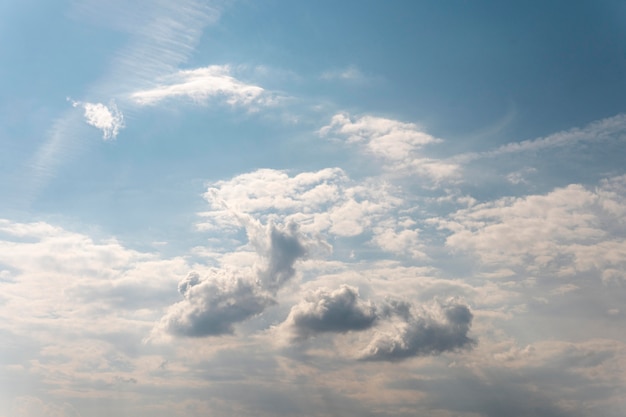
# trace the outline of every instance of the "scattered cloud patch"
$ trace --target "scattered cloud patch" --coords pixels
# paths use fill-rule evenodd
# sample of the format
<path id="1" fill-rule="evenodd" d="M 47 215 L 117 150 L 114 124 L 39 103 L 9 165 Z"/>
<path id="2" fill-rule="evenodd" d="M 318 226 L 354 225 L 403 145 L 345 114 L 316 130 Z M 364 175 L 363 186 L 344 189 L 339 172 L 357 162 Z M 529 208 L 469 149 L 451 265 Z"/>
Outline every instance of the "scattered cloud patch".
<path id="1" fill-rule="evenodd" d="M 107 106 L 101 103 L 95 103 L 75 101 L 71 101 L 73 107 L 81 107 L 84 111 L 84 116 L 86 123 L 102 131 L 104 141 L 105 140 L 111 140 L 116 138 L 120 130 L 125 127 L 123 115 L 114 102 L 112 102 Z"/>
<path id="2" fill-rule="evenodd" d="M 330 124 L 320 128 L 319 133 L 322 137 L 333 136 L 345 139 L 348 144 L 359 146 L 363 151 L 376 157 L 383 161 L 387 170 L 413 173 L 437 182 L 447 179 L 453 179 L 458 176 L 459 167 L 456 163 L 427 157 L 423 154 L 422 149 L 427 145 L 441 143 L 441 139 L 432 136 L 424 132 L 415 123 L 407 123 L 391 119 L 372 116 L 366 116 L 355 118 L 346 113 L 338 113 L 332 117 Z"/>
<path id="3" fill-rule="evenodd" d="M 270 104 L 272 100 L 263 88 L 255 85 L 244 83 L 233 76 L 229 65 L 213 65 L 208 67 L 189 70 L 182 70 L 172 75 L 164 77 L 161 82 L 153 88 L 133 92 L 130 96 L 131 100 L 142 106 L 155 105 L 165 100 L 172 99 L 188 99 L 199 104 L 203 104 L 214 98 L 221 98 L 231 105 L 236 106 L 252 107 L 256 105 L 265 105 Z"/>
<path id="4" fill-rule="evenodd" d="M 365 233 L 384 216 L 387 217 L 401 201 L 390 184 L 376 179 L 368 179 L 358 182 L 350 179 L 344 171 L 338 168 L 328 168 L 312 172 L 305 172 L 291 176 L 285 171 L 265 169 L 239 175 L 227 181 L 219 181 L 212 185 L 204 196 L 211 203 L 213 210 L 201 214 L 204 220 L 198 227 L 207 230 L 223 230 L 238 222 L 219 202 L 223 201 L 240 211 L 265 220 L 277 215 L 286 222 L 296 222 L 301 230 L 314 234 L 327 233 L 337 236 L 357 236 Z"/>

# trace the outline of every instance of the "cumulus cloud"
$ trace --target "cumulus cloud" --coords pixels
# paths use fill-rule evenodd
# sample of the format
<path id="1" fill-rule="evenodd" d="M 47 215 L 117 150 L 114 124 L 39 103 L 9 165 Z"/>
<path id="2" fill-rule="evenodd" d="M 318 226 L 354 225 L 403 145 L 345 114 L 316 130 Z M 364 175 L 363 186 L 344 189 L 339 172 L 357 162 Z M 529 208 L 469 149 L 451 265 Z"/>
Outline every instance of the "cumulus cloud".
<path id="1" fill-rule="evenodd" d="M 321 128 L 319 132 L 321 136 L 336 136 L 344 138 L 348 144 L 359 146 L 362 150 L 383 160 L 386 164 L 386 168 L 395 172 L 399 170 L 411 172 L 438 182 L 447 179 L 454 179 L 458 174 L 459 166 L 453 162 L 425 157 L 420 150 L 425 146 L 443 141 L 426 133 L 413 123 L 407 123 L 391 119 L 372 116 L 366 116 L 355 118 L 346 113 L 338 113 L 332 117 L 330 124 Z"/>
<path id="2" fill-rule="evenodd" d="M 130 95 L 131 100 L 140 105 L 154 105 L 166 99 L 179 98 L 185 98 L 197 103 L 205 103 L 212 98 L 221 97 L 229 104 L 235 106 L 249 106 L 255 104 L 267 104 L 271 101 L 264 89 L 258 86 L 242 82 L 231 75 L 231 70 L 229 66 L 212 65 L 207 67 L 188 70 L 182 70 L 172 75 L 163 78 L 162 82 L 156 87 L 135 92 Z"/>
<path id="3" fill-rule="evenodd" d="M 233 271 L 212 269 L 207 276 L 201 278 L 196 272 L 192 272 L 179 283 L 179 290 L 184 300 L 170 307 L 168 312 L 161 322 L 161 327 L 169 333 L 180 336 L 199 337 L 214 335 L 229 334 L 234 332 L 233 325 L 261 313 L 266 307 L 275 304 L 273 297 L 262 289 L 260 285 L 253 280 L 253 274 L 244 272 L 239 275 Z"/>
<path id="4" fill-rule="evenodd" d="M 470 347 L 475 343 L 468 335 L 472 322 L 473 316 L 468 306 L 456 300 L 449 300 L 445 302 L 436 301 L 429 306 L 418 307 L 408 302 L 390 300 L 380 313 L 390 319 L 392 324 L 388 330 L 382 329 L 376 332 L 373 339 L 362 354 L 361 359 L 373 361 L 396 361 L 415 356 L 431 355 Z"/>
<path id="5" fill-rule="evenodd" d="M 272 216 L 277 216 L 287 222 L 296 222 L 303 231 L 313 234 L 327 233 L 337 236 L 356 236 L 367 232 L 384 217 L 388 217 L 402 201 L 396 194 L 395 188 L 382 180 L 368 179 L 358 182 L 349 178 L 344 171 L 338 168 L 328 168 L 317 171 L 300 173 L 292 176 L 281 170 L 264 169 L 239 175 L 227 181 L 220 181 L 213 184 L 205 194 L 205 199 L 211 203 L 213 210 L 201 214 L 205 221 L 198 226 L 204 230 L 223 230 L 239 222 L 221 203 L 225 202 L 242 212 L 250 214 L 262 219 L 268 219 Z"/>
<path id="6" fill-rule="evenodd" d="M 340 333 L 364 330 L 372 327 L 377 318 L 376 307 L 372 302 L 366 302 L 360 299 L 356 288 L 343 284 L 339 289 L 332 291 L 325 288 L 319 289 L 312 293 L 302 302 L 292 307 L 290 312 L 284 324 L 289 330 L 293 332 L 296 339 L 301 339 L 327 332 Z"/>
<path id="7" fill-rule="evenodd" d="M 235 269 L 227 266 L 220 269 L 213 268 L 204 277 L 195 272 L 191 272 L 179 283 L 178 288 L 183 300 L 171 306 L 156 328 L 178 336 L 201 337 L 234 333 L 234 324 L 242 322 L 260 314 L 268 307 L 276 304 L 275 295 L 296 273 L 295 263 L 307 255 L 308 240 L 301 234 L 296 224 L 278 225 L 271 223 L 264 226 L 254 219 L 242 213 L 235 213 L 247 231 L 251 246 L 255 249 L 260 261 L 252 267 Z"/>
<path id="8" fill-rule="evenodd" d="M 81 107 L 84 111 L 84 115 L 86 123 L 102 131 L 104 140 L 111 140 L 116 138 L 120 130 L 125 127 L 123 114 L 119 110 L 114 102 L 112 102 L 107 106 L 101 103 L 96 103 L 73 101 L 72 102 L 73 107 Z"/>
<path id="9" fill-rule="evenodd" d="M 320 288 L 309 293 L 304 300 L 293 306 L 287 318 L 276 330 L 288 335 L 290 342 L 302 342 L 319 334 L 330 333 L 339 334 L 351 332 L 365 332 L 363 338 L 371 340 L 359 355 L 360 360 L 373 361 L 396 361 L 418 356 L 432 355 L 472 347 L 475 342 L 468 335 L 474 316 L 466 304 L 455 298 L 442 301 L 437 299 L 421 305 L 410 301 L 391 299 L 378 303 L 361 299 L 357 288 L 347 285 L 342 285 L 334 291 L 324 288 Z"/>
<path id="10" fill-rule="evenodd" d="M 588 189 L 578 184 L 556 189 L 544 195 L 532 195 L 515 198 L 503 198 L 496 201 L 480 204 L 454 213 L 449 220 L 438 220 L 441 227 L 453 231 L 445 243 L 451 248 L 466 251 L 476 255 L 481 262 L 492 267 L 507 266 L 525 268 L 531 272 L 552 271 L 561 276 L 568 276 L 579 272 L 595 270 L 604 271 L 623 269 L 626 264 L 626 243 L 623 236 L 626 225 L 622 217 L 626 210 L 626 200 L 623 193 L 626 177 L 617 177 L 605 181 L 595 189 Z"/>

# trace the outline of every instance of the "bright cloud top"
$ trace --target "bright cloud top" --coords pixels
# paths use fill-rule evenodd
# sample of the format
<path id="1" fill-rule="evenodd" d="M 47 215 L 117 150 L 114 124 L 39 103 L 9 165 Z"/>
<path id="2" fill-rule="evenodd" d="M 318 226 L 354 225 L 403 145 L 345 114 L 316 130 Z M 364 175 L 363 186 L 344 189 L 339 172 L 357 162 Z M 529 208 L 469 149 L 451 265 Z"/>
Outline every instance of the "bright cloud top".
<path id="1" fill-rule="evenodd" d="M 85 121 L 90 125 L 102 131 L 104 141 L 105 140 L 111 140 L 116 138 L 120 130 L 125 127 L 123 115 L 113 101 L 107 106 L 101 103 L 96 103 L 73 101 L 72 102 L 73 107 L 81 107 L 84 111 Z"/>
<path id="2" fill-rule="evenodd" d="M 447 179 L 455 178 L 458 174 L 459 167 L 453 163 L 425 157 L 421 150 L 427 145 L 441 143 L 441 139 L 432 136 L 422 131 L 417 124 L 401 122 L 397 120 L 367 115 L 356 119 L 345 113 L 338 113 L 332 117 L 330 124 L 321 128 L 319 132 L 322 137 L 333 136 L 343 138 L 350 144 L 360 146 L 363 151 L 382 160 L 386 169 L 393 171 L 411 172 L 437 182 Z"/>
<path id="3" fill-rule="evenodd" d="M 153 88 L 132 93 L 130 98 L 139 105 L 155 105 L 164 100 L 172 98 L 185 98 L 197 103 L 205 103 L 213 97 L 223 97 L 227 103 L 233 106 L 249 106 L 253 104 L 260 104 L 269 102 L 264 96 L 265 90 L 258 86 L 245 83 L 233 77 L 229 65 L 213 65 L 208 67 L 189 70 L 182 70 L 170 76 L 164 78 L 162 83 Z"/>

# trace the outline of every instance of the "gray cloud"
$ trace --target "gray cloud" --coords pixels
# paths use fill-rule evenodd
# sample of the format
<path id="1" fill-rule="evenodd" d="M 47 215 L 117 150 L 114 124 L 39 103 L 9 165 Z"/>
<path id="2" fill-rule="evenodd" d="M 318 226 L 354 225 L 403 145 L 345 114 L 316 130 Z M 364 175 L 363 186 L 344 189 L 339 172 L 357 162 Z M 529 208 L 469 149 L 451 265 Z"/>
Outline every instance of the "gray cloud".
<path id="1" fill-rule="evenodd" d="M 377 304 L 360 299 L 358 289 L 343 284 L 339 289 L 332 291 L 325 288 L 318 289 L 292 308 L 286 320 L 279 328 L 290 333 L 292 342 L 299 342 L 321 333 L 346 333 L 352 331 L 369 331 L 372 340 L 360 355 L 360 360 L 373 361 L 396 361 L 416 356 L 432 355 L 472 347 L 475 341 L 467 336 L 473 320 L 473 316 L 468 306 L 456 299 L 449 299 L 443 302 L 436 299 L 431 303 L 420 306 L 408 301 L 389 299 Z"/>
<path id="2" fill-rule="evenodd" d="M 354 330 L 364 330 L 372 327 L 377 318 L 375 304 L 359 299 L 358 289 L 343 284 L 339 289 L 332 291 L 325 289 L 319 289 L 311 294 L 305 301 L 293 306 L 285 323 L 294 331 L 296 338 L 305 338 L 322 332 L 334 332 L 341 333 Z"/>
<path id="3" fill-rule="evenodd" d="M 264 290 L 248 276 L 239 276 L 227 270 L 220 270 L 214 269 L 207 277 L 201 277 L 193 271 L 179 283 L 179 292 L 183 295 L 184 300 L 172 306 L 162 321 L 162 325 L 169 333 L 180 336 L 199 337 L 214 335 L 229 334 L 234 332 L 233 325 L 259 314 L 267 307 L 276 303 L 272 296 Z"/>
<path id="4" fill-rule="evenodd" d="M 259 278 L 263 286 L 269 290 L 276 291 L 295 275 L 294 265 L 297 260 L 304 257 L 307 252 L 305 244 L 299 231 L 296 223 L 289 223 L 285 227 L 280 228 L 273 224 L 268 225 L 269 245 L 269 249 L 267 255 L 267 267 L 263 270 L 259 272 Z"/>
<path id="5" fill-rule="evenodd" d="M 283 226 L 271 223 L 265 227 L 261 224 L 248 216 L 240 215 L 242 225 L 246 227 L 250 241 L 261 259 L 260 264 L 253 268 L 242 268 L 236 272 L 230 268 L 212 269 L 207 276 L 202 277 L 196 272 L 189 273 L 178 285 L 178 290 L 184 299 L 170 308 L 157 327 L 177 336 L 200 337 L 234 333 L 234 324 L 244 321 L 261 313 L 268 307 L 276 304 L 274 297 L 279 289 L 295 275 L 294 263 L 306 255 L 307 242 L 294 222 Z"/>
<path id="6" fill-rule="evenodd" d="M 392 331 L 378 331 L 373 340 L 360 359 L 378 361 L 394 361 L 416 356 L 437 354 L 458 349 L 471 347 L 475 342 L 467 336 L 471 325 L 473 316 L 468 306 L 455 300 L 450 300 L 444 303 L 436 302 L 428 308 L 426 307 L 418 308 L 405 301 L 389 301 L 387 305 L 382 312 L 394 325 Z"/>

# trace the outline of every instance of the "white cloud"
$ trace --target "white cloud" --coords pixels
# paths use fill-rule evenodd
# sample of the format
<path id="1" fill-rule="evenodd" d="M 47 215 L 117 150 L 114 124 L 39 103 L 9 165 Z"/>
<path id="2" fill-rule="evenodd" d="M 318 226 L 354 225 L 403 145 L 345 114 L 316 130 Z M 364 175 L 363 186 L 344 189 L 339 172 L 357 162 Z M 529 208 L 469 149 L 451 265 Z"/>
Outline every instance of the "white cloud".
<path id="1" fill-rule="evenodd" d="M 72 102 L 73 107 L 80 107 L 84 109 L 84 115 L 86 123 L 102 131 L 104 140 L 110 140 L 116 138 L 120 130 L 125 127 L 123 114 L 119 110 L 114 102 L 112 102 L 107 106 L 101 103 L 96 103 L 73 101 Z"/>
<path id="2" fill-rule="evenodd" d="M 469 153 L 458 155 L 450 160 L 459 163 L 465 163 L 482 158 L 493 158 L 509 154 L 525 152 L 530 152 L 559 147 L 568 146 L 581 142 L 598 142 L 617 139 L 624 139 L 626 132 L 626 113 L 593 122 L 581 128 L 575 128 L 559 132 L 540 138 L 511 143 L 499 147 L 493 150 L 476 153 Z"/>
<path id="3" fill-rule="evenodd" d="M 332 117 L 330 124 L 321 128 L 318 133 L 323 137 L 330 136 L 338 136 L 344 138 L 348 144 L 358 146 L 366 153 L 373 155 L 384 162 L 384 168 L 391 173 L 417 174 L 436 182 L 454 179 L 458 176 L 459 166 L 453 162 L 430 158 L 423 155 L 422 150 L 426 145 L 441 143 L 441 139 L 432 136 L 424 132 L 415 123 L 407 123 L 391 119 L 371 116 L 365 116 L 355 119 L 346 113 L 338 113 Z"/>
<path id="4" fill-rule="evenodd" d="M 366 302 L 360 298 L 356 288 L 343 284 L 339 289 L 332 291 L 326 288 L 320 288 L 306 296 L 305 300 L 292 307 L 287 318 L 281 327 L 292 333 L 295 340 L 307 338 L 322 333 L 344 333 L 350 331 L 358 331 L 370 328 L 377 319 L 376 308 L 372 302 Z"/>
<path id="5" fill-rule="evenodd" d="M 451 249 L 467 251 L 473 254 L 487 266 L 498 268 L 505 266 L 521 267 L 536 272 L 549 270 L 565 276 L 590 270 L 603 271 L 621 269 L 626 266 L 626 241 L 623 236 L 625 223 L 622 216 L 626 209 L 626 198 L 610 190 L 621 189 L 624 185 L 624 177 L 617 177 L 603 183 L 600 187 L 590 190 L 575 184 L 556 189 L 547 194 L 515 198 L 505 198 L 491 202 L 476 205 L 453 214 L 450 221 L 440 220 L 441 226 L 453 232 L 445 242 Z"/>
<path id="6" fill-rule="evenodd" d="M 163 78 L 162 83 L 155 87 L 134 92 L 129 97 L 139 105 L 154 105 L 164 100 L 178 98 L 189 99 L 197 103 L 204 103 L 213 98 L 222 98 L 229 104 L 235 106 L 250 106 L 258 104 L 268 104 L 272 101 L 263 88 L 255 85 L 245 83 L 233 77 L 229 66 L 212 65 L 207 67 L 190 70 L 182 70 L 172 75 Z"/>
<path id="7" fill-rule="evenodd" d="M 371 226 L 382 216 L 386 216 L 401 200 L 394 193 L 393 187 L 383 181 L 372 179 L 356 182 L 350 179 L 343 170 L 336 168 L 329 168 L 314 172 L 304 172 L 290 177 L 285 171 L 265 169 L 237 176 L 228 181 L 220 181 L 211 185 L 205 197 L 215 209 L 201 214 L 208 222 L 200 224 L 200 228 L 208 230 L 226 226 L 233 223 L 233 218 L 225 215 L 221 202 L 238 211 L 255 215 L 263 219 L 273 215 L 278 215 L 286 221 L 296 221 L 305 232 L 316 233 L 328 232 L 337 236 L 356 236 L 371 230 Z"/>

